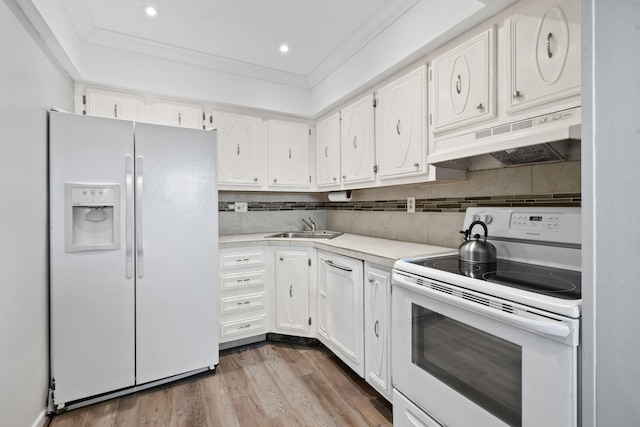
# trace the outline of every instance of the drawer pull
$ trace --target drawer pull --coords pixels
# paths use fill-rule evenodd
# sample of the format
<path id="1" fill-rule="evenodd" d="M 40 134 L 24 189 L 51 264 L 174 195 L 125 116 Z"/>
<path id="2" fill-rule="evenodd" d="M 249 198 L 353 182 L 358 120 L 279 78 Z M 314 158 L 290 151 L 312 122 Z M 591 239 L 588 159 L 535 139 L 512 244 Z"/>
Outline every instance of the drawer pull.
<path id="1" fill-rule="evenodd" d="M 245 329 L 250 327 L 251 326 L 250 322 L 249 324 L 240 325 L 238 328 L 239 329 Z"/>
<path id="2" fill-rule="evenodd" d="M 243 301 L 245 302 L 238 302 L 237 305 L 240 306 L 244 305 L 248 305 L 252 302 L 248 301 Z"/>

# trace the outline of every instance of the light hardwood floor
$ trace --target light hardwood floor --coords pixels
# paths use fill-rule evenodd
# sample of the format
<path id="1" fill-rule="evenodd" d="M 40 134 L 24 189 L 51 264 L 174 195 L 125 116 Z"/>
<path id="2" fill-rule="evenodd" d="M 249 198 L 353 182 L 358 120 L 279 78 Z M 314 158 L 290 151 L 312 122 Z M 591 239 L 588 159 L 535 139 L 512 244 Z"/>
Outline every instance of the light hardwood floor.
<path id="1" fill-rule="evenodd" d="M 323 347 L 265 342 L 221 352 L 219 364 L 215 372 L 169 385 L 67 412 L 51 417 L 49 427 L 118 426 L 248 426 L 392 426 L 391 405 L 333 355 Z"/>

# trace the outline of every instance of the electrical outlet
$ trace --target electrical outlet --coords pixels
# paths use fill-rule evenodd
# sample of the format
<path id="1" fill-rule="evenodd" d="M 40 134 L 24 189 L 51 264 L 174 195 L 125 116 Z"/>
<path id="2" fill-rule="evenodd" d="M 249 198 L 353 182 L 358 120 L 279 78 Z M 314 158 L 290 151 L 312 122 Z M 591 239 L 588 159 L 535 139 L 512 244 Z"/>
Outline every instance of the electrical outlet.
<path id="1" fill-rule="evenodd" d="M 235 202 L 235 212 L 247 212 L 248 210 L 248 203 L 246 202 Z"/>
<path id="2" fill-rule="evenodd" d="M 410 213 L 415 213 L 415 197 L 408 197 L 407 200 L 407 212 Z"/>

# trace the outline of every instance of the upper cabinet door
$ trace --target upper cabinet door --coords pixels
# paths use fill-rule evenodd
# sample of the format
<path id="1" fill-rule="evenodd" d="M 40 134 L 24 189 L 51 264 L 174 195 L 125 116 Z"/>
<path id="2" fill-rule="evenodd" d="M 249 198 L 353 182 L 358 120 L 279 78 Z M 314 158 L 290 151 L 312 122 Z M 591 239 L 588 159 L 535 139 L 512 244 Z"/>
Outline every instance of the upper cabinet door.
<path id="1" fill-rule="evenodd" d="M 105 91 L 98 89 L 86 88 L 86 114 L 92 116 L 121 119 L 133 121 L 143 121 L 144 117 L 144 98 L 141 96 Z"/>
<path id="2" fill-rule="evenodd" d="M 494 29 L 493 27 L 437 58 L 433 62 L 432 68 L 433 102 L 432 121 L 434 133 L 467 124 L 479 122 L 494 116 L 496 111 L 494 82 L 495 64 L 495 52 Z"/>
<path id="3" fill-rule="evenodd" d="M 343 184 L 362 182 L 370 182 L 375 180 L 374 166 L 375 162 L 374 141 L 374 95 L 370 94 L 343 109 L 341 113 L 342 120 L 341 125 L 341 156 L 342 162 L 341 167 Z"/>
<path id="4" fill-rule="evenodd" d="M 259 187 L 261 185 L 262 121 L 259 117 L 253 117 L 224 113 L 214 113 L 214 124 L 218 132 L 218 149 L 219 157 L 218 176 L 219 184 L 246 185 Z"/>
<path id="5" fill-rule="evenodd" d="M 310 188 L 309 147 L 309 128 L 308 124 L 270 120 L 268 124 L 269 132 L 269 185 L 275 187 L 289 187 Z"/>
<path id="6" fill-rule="evenodd" d="M 154 123 L 159 124 L 199 129 L 203 129 L 203 111 L 200 105 L 163 101 L 158 101 L 154 103 Z"/>
<path id="7" fill-rule="evenodd" d="M 317 178 L 317 186 L 324 188 L 339 187 L 341 182 L 340 175 L 340 113 L 338 112 L 322 120 L 317 123 L 317 142 L 316 146 Z"/>
<path id="8" fill-rule="evenodd" d="M 534 2 L 520 13 L 507 20 L 510 61 L 510 86 L 508 111 L 513 112 L 581 94 L 581 29 L 580 0 L 559 1 L 555 0 L 542 0 Z"/>
<path id="9" fill-rule="evenodd" d="M 425 128 L 426 82 L 426 66 L 422 66 L 384 87 L 378 91 L 378 100 L 376 110 L 376 151 L 378 162 L 380 179 L 410 176 L 426 172 L 425 156 L 426 148 Z"/>

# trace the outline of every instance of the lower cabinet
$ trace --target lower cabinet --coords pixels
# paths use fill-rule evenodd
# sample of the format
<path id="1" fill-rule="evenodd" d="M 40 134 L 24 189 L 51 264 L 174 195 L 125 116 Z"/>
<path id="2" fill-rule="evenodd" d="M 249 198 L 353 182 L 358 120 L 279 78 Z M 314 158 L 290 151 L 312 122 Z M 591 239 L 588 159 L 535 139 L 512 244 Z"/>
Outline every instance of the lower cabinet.
<path id="1" fill-rule="evenodd" d="M 267 281 L 267 273 L 264 250 L 260 248 L 244 248 L 239 250 L 231 249 L 220 251 L 219 285 L 220 321 L 220 344 L 267 333 L 268 324 L 267 299 L 266 285 Z"/>
<path id="2" fill-rule="evenodd" d="M 364 302 L 364 337 L 366 345 L 365 370 L 365 380 L 371 385 L 383 396 L 388 400 L 392 402 L 392 392 L 390 346 L 391 339 L 390 326 L 391 270 L 365 263 Z"/>
<path id="3" fill-rule="evenodd" d="M 318 255 L 319 274 L 318 283 L 318 304 L 319 308 L 318 339 L 360 376 L 364 377 L 365 366 L 364 357 L 363 312 L 363 261 L 356 259 L 319 250 Z"/>
<path id="4" fill-rule="evenodd" d="M 274 332 L 305 337 L 315 336 L 315 330 L 312 326 L 312 303 L 311 298 L 314 273 L 312 258 L 315 258 L 315 249 L 275 250 L 275 284 L 274 288 L 275 306 Z"/>

